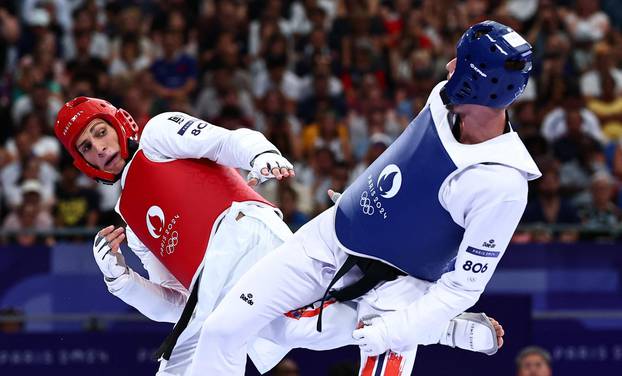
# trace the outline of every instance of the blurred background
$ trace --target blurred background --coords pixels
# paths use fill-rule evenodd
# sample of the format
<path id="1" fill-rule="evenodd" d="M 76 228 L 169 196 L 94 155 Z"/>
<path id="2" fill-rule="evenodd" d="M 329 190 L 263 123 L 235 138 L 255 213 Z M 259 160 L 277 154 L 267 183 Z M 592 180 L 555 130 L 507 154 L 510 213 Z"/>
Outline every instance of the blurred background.
<path id="1" fill-rule="evenodd" d="M 534 47 L 534 67 L 527 90 L 511 108 L 511 121 L 544 174 L 532 184 L 529 201 L 520 228 L 478 307 L 502 322 L 506 330 L 506 346 L 494 357 L 431 346 L 421 349 L 414 372 L 419 375 L 584 375 L 620 375 L 622 368 L 622 1 L 614 0 L 200 0 L 190 1 L 0 0 L 0 375 L 153 375 L 157 366 L 149 357 L 172 326 L 150 322 L 107 292 L 91 254 L 91 238 L 100 228 L 120 221 L 113 210 L 119 188 L 94 184 L 75 170 L 52 133 L 56 112 L 64 102 L 78 95 L 102 97 L 130 112 L 141 127 L 156 113 L 171 110 L 184 111 L 226 128 L 248 127 L 262 132 L 296 165 L 297 179 L 287 184 L 263 184 L 260 192 L 280 206 L 292 231 L 330 205 L 325 189 L 342 190 L 392 143 L 423 106 L 432 87 L 446 76 L 445 64 L 454 57 L 456 40 L 471 24 L 487 19 L 499 20 L 521 33 Z M 272 375 L 356 375 L 357 348 L 321 353 L 295 351 Z M 126 251 L 126 258 L 136 272 L 142 270 L 137 259 Z"/>

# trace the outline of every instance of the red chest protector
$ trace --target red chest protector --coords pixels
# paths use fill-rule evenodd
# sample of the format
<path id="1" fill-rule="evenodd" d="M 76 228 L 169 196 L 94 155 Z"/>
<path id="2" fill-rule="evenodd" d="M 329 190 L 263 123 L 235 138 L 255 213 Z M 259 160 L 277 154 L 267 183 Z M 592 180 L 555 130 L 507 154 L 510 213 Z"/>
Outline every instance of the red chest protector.
<path id="1" fill-rule="evenodd" d="M 140 149 L 129 165 L 119 204 L 120 213 L 126 222 L 140 240 L 185 287 L 189 288 L 193 277 L 202 260 L 208 245 L 215 221 L 234 202 L 254 201 L 274 206 L 250 188 L 235 169 L 222 166 L 208 160 L 186 159 L 167 162 L 154 162 L 149 160 Z"/>

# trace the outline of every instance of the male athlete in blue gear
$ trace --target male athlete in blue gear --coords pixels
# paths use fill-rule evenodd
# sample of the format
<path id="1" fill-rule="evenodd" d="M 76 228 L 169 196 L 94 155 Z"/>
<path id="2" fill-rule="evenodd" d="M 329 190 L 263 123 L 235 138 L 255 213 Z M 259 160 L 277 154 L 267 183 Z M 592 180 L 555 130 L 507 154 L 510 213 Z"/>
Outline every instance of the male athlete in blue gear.
<path id="1" fill-rule="evenodd" d="M 424 108 L 403 133 L 339 198 L 335 207 L 328 209 L 304 226 L 290 239 L 251 268 L 230 291 L 204 323 L 189 375 L 243 375 L 248 341 L 270 322 L 292 307 L 319 300 L 321 308 L 328 299 L 355 300 L 363 326 L 352 329 L 354 341 L 369 358 L 369 368 L 389 367 L 376 364 L 376 356 L 390 350 L 389 356 L 413 362 L 417 346 L 438 343 L 451 331 L 450 320 L 476 303 L 497 266 L 519 222 L 527 201 L 528 181 L 540 177 L 540 172 L 508 120 L 506 110 L 525 89 L 531 67 L 532 48 L 524 39 L 509 27 L 492 21 L 485 21 L 468 28 L 457 44 L 457 58 L 448 63 L 449 79 L 433 89 Z M 242 297 L 252 293 L 254 305 L 248 305 Z M 317 327 L 321 332 L 321 314 Z M 400 369 L 403 364 L 391 366 Z"/>

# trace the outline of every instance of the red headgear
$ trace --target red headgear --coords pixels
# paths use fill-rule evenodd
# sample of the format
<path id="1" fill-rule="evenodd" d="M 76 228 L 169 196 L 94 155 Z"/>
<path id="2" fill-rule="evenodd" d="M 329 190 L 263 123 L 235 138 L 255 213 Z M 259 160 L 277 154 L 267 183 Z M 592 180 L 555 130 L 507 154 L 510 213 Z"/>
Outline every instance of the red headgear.
<path id="1" fill-rule="evenodd" d="M 87 162 L 77 149 L 75 143 L 88 124 L 94 119 L 102 119 L 111 125 L 117 133 L 119 141 L 121 158 L 127 159 L 129 155 L 128 146 L 128 140 L 137 140 L 138 126 L 129 113 L 122 109 L 118 109 L 105 100 L 87 97 L 77 97 L 64 105 L 58 113 L 55 128 L 55 134 L 73 158 L 76 167 L 90 177 L 100 181 L 112 183 L 119 179 L 117 175 L 97 169 Z"/>

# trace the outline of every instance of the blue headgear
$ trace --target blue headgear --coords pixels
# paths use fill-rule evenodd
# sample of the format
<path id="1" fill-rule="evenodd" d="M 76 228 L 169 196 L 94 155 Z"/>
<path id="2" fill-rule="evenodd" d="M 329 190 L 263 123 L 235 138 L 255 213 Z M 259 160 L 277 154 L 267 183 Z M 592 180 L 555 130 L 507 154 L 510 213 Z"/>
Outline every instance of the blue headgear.
<path id="1" fill-rule="evenodd" d="M 463 35 L 457 45 L 457 62 L 455 71 L 442 90 L 441 95 L 445 103 L 454 105 L 463 104 L 474 104 L 496 108 L 504 108 L 510 105 L 523 91 L 527 83 L 532 64 L 532 49 L 530 44 L 511 28 L 502 24 L 492 21 L 484 21 L 469 28 Z"/>

